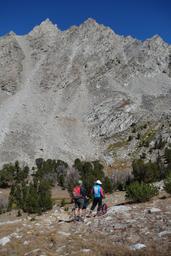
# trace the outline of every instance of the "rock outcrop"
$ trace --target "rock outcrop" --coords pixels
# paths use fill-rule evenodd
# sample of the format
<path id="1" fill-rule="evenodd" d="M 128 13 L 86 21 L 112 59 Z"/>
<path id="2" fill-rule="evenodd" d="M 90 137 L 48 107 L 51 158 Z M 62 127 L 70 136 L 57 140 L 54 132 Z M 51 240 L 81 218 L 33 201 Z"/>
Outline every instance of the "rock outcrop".
<path id="1" fill-rule="evenodd" d="M 93 19 L 89 19 L 78 27 L 74 26 L 65 31 L 61 31 L 48 20 L 43 22 L 27 35 L 21 36 L 12 33 L 0 38 L 0 114 L 1 118 L 0 127 L 0 164 L 16 160 L 25 161 L 31 164 L 36 157 L 51 158 L 59 158 L 69 161 L 79 157 L 83 159 L 93 159 L 102 157 L 107 146 L 115 135 L 128 130 L 133 123 L 144 120 L 154 120 L 158 122 L 163 114 L 170 117 L 171 89 L 169 45 L 162 40 L 159 36 L 155 36 L 143 42 L 137 40 L 129 36 L 125 37 L 117 35 L 109 28 L 98 24 Z"/>

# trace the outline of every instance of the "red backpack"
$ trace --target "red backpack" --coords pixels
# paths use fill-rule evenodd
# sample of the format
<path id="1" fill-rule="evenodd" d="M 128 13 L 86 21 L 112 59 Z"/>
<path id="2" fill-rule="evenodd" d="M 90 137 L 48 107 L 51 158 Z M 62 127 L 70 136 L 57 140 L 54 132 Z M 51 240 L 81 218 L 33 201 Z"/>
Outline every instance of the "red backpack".
<path id="1" fill-rule="evenodd" d="M 81 194 L 81 187 L 79 186 L 75 186 L 77 187 L 74 187 L 73 191 L 73 195 L 74 199 L 78 199 L 82 197 Z"/>

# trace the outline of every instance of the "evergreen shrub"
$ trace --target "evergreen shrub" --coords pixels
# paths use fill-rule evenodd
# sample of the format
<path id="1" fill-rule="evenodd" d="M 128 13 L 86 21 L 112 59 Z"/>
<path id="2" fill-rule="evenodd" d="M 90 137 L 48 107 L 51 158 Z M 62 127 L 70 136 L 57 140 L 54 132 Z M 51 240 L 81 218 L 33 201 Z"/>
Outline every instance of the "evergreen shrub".
<path id="1" fill-rule="evenodd" d="M 149 200 L 153 197 L 158 194 L 158 190 L 154 185 L 142 183 L 136 182 L 134 182 L 132 183 L 126 187 L 126 198 L 132 201 L 133 202 L 144 202 Z"/>

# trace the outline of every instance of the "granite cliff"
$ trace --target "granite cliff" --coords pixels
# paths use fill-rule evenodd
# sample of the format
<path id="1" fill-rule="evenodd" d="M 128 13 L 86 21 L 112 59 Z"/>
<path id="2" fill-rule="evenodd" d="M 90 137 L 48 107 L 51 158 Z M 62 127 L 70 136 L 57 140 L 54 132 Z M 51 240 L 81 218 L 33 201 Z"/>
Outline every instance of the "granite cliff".
<path id="1" fill-rule="evenodd" d="M 128 159 L 136 151 L 137 141 L 134 137 L 130 143 L 125 143 L 126 139 L 130 134 L 133 125 L 140 125 L 137 129 L 140 134 L 142 125 L 149 125 L 140 137 L 144 136 L 149 128 L 156 131 L 156 140 L 160 136 L 170 143 L 171 84 L 170 46 L 157 35 L 142 42 L 129 36 L 125 37 L 118 35 L 109 28 L 98 24 L 95 20 L 89 19 L 79 26 L 74 26 L 65 31 L 61 31 L 47 19 L 33 29 L 28 35 L 19 36 L 12 32 L 0 38 L 0 160 L 1 164 L 18 159 L 30 163 L 37 157 L 50 158 L 59 158 L 70 161 L 78 157 L 82 159 L 92 159 L 99 158 L 112 165 L 113 157 Z M 116 153 L 113 149 L 119 141 L 120 145 Z M 162 133 L 163 123 L 165 127 Z"/>

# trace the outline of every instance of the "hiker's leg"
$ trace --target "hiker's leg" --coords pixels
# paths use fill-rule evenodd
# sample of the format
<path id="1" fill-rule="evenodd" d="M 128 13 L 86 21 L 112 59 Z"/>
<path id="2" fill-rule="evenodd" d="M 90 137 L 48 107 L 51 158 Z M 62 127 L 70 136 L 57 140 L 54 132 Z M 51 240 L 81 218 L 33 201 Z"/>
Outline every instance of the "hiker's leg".
<path id="1" fill-rule="evenodd" d="M 97 198 L 94 198 L 93 201 L 93 203 L 91 207 L 91 211 L 93 211 L 97 205 L 98 201 Z"/>
<path id="2" fill-rule="evenodd" d="M 82 209 L 80 207 L 79 212 L 78 216 L 79 215 L 80 218 L 82 215 Z"/>
<path id="3" fill-rule="evenodd" d="M 74 213 L 75 217 L 78 216 L 78 211 L 79 205 L 78 204 L 78 200 L 75 199 L 75 208 Z"/>
<path id="4" fill-rule="evenodd" d="M 84 203 L 84 198 L 83 200 L 82 198 L 78 200 L 78 204 L 79 208 L 78 214 L 81 218 L 82 214 L 82 211 Z"/>
<path id="5" fill-rule="evenodd" d="M 87 217 L 86 216 L 86 208 L 83 208 L 82 213 L 83 218 Z"/>
<path id="6" fill-rule="evenodd" d="M 78 206 L 75 205 L 74 215 L 77 216 L 78 214 Z"/>
<path id="7" fill-rule="evenodd" d="M 76 218 L 77 215 L 78 217 L 78 208 L 75 208 L 74 214 Z"/>
<path id="8" fill-rule="evenodd" d="M 83 216 L 86 217 L 88 204 L 88 199 L 86 198 L 84 198 L 83 212 Z"/>
<path id="9" fill-rule="evenodd" d="M 83 211 L 83 216 L 85 219 L 87 212 L 87 203 L 84 202 Z"/>
<path id="10" fill-rule="evenodd" d="M 102 207 L 102 198 L 98 198 L 98 205 L 97 212 L 99 213 Z"/>
<path id="11" fill-rule="evenodd" d="M 82 216 L 83 212 L 84 203 L 84 199 L 82 198 L 80 201 L 80 218 Z"/>
<path id="12" fill-rule="evenodd" d="M 95 208 L 97 204 L 96 201 L 96 199 L 94 197 L 92 204 L 92 205 L 89 212 L 88 216 L 90 217 L 92 213 L 92 212 Z"/>

